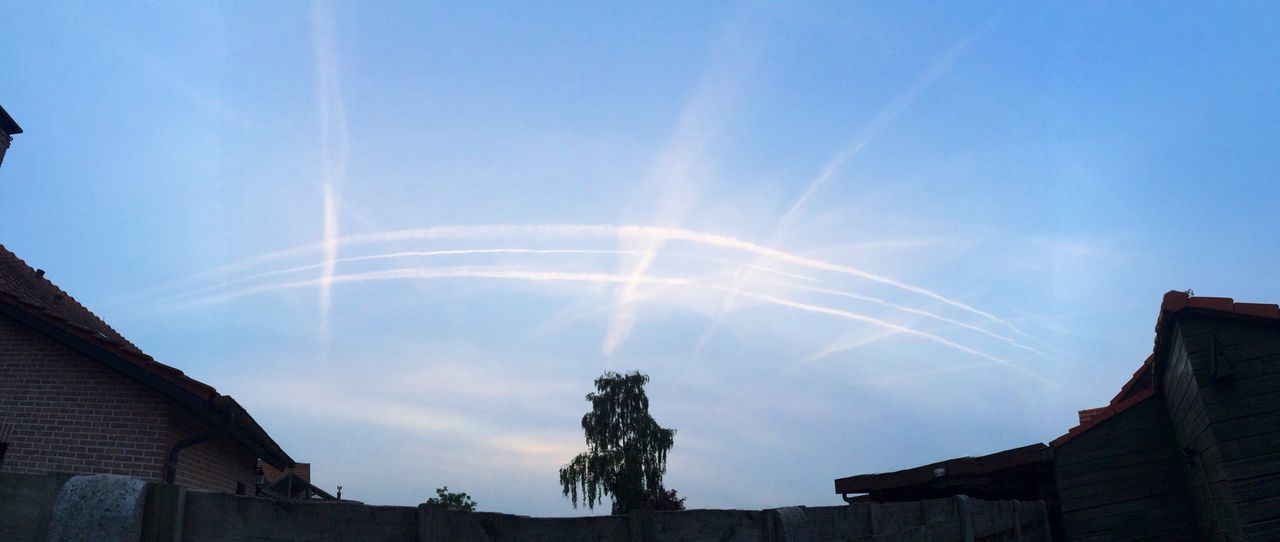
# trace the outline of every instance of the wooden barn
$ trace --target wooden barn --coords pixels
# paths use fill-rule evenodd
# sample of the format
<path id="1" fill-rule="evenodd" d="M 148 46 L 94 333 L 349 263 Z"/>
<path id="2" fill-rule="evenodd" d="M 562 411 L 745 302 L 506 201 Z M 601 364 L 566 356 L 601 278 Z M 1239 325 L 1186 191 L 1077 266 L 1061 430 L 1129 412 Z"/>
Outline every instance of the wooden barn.
<path id="1" fill-rule="evenodd" d="M 1178 540 L 1280 541 L 1280 307 L 1272 304 L 1236 303 L 1230 298 L 1193 297 L 1180 291 L 1165 294 L 1157 322 L 1153 352 L 1107 406 L 1079 411 L 1080 424 L 1042 449 L 1034 445 L 977 458 L 962 458 L 893 473 L 856 476 L 836 480 L 836 491 L 849 499 L 910 500 L 960 494 L 982 495 L 989 499 L 1025 499 L 1036 496 L 1052 501 L 1058 538 L 1074 541 Z"/>

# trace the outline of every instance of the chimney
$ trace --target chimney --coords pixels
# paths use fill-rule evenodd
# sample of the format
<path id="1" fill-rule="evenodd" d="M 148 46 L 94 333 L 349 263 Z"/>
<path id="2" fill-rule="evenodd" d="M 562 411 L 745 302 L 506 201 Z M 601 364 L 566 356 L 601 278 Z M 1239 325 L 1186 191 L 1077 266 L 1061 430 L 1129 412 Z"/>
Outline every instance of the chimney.
<path id="1" fill-rule="evenodd" d="M 22 129 L 9 115 L 0 105 L 0 163 L 2 165 L 5 154 L 9 147 L 12 140 L 12 136 L 16 134 L 22 133 Z"/>

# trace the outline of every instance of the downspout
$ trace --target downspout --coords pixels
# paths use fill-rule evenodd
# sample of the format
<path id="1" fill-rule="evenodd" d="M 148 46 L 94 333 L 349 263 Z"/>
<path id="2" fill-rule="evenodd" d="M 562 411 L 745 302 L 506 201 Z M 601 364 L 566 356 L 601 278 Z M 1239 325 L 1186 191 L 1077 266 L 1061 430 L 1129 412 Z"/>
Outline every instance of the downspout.
<path id="1" fill-rule="evenodd" d="M 193 435 L 178 441 L 170 448 L 164 468 L 164 483 L 171 485 L 175 484 L 180 452 L 186 448 L 194 446 L 229 435 L 234 427 L 235 413 L 228 413 L 225 426 L 217 428 L 205 433 Z"/>

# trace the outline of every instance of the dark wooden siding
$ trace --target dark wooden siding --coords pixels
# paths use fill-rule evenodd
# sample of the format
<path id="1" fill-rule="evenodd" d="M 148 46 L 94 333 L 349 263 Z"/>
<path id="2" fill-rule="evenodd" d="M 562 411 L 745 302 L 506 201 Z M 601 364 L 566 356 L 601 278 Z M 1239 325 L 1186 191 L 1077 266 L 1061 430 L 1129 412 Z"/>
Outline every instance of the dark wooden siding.
<path id="1" fill-rule="evenodd" d="M 1207 449 L 1203 457 L 1206 466 L 1214 465 L 1217 471 L 1210 471 L 1210 478 L 1223 480 L 1224 491 L 1229 491 L 1241 535 L 1248 540 L 1280 540 L 1280 326 L 1273 321 L 1258 321 L 1183 313 L 1178 322 L 1185 360 L 1194 376 L 1211 439 L 1216 445 Z"/>
<path id="2" fill-rule="evenodd" d="M 1200 387 L 1189 360 L 1185 344 L 1180 334 L 1175 334 L 1170 346 L 1161 384 L 1163 395 L 1170 417 L 1176 443 L 1183 452 L 1182 462 L 1183 474 L 1188 486 L 1190 500 L 1199 532 L 1204 540 L 1242 540 L 1241 521 L 1236 510 L 1229 482 L 1222 468 L 1221 454 L 1200 393 Z"/>
<path id="3" fill-rule="evenodd" d="M 1198 540 L 1177 447 L 1164 403 L 1157 394 L 1121 412 L 1056 448 L 1054 465 L 1067 540 L 1114 541 L 1141 540 Z"/>

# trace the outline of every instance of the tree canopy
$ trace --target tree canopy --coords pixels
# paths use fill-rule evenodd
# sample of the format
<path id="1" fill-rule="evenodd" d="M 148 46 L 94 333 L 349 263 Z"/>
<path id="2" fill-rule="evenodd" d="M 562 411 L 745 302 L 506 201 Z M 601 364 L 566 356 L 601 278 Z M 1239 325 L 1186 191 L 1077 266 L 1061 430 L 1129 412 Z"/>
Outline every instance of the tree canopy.
<path id="1" fill-rule="evenodd" d="M 447 486 L 436 489 L 437 497 L 432 497 L 427 500 L 426 504 L 433 505 L 443 506 L 448 509 L 469 512 L 475 512 L 477 504 L 466 492 L 450 492 Z"/>
<path id="2" fill-rule="evenodd" d="M 673 445 L 675 430 L 661 427 L 648 413 L 649 401 L 643 389 L 649 377 L 637 371 L 623 375 L 610 371 L 595 380 L 596 391 L 585 396 L 592 406 L 591 411 L 584 415 L 581 423 L 588 449 L 559 470 L 564 495 L 577 507 L 580 500 L 592 509 L 607 496 L 613 497 L 613 514 L 622 514 L 663 500 L 665 493 L 662 483 L 666 468 L 667 454 Z"/>

